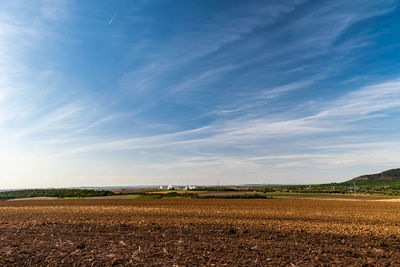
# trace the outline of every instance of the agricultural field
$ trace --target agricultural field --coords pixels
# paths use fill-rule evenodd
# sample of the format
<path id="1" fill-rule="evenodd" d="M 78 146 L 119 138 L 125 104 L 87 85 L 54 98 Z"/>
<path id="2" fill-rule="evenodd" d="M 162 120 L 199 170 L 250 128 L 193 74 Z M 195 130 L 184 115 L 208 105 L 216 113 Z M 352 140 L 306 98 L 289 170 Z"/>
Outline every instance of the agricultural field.
<path id="1" fill-rule="evenodd" d="M 243 266 L 269 265 L 276 266 L 318 266 L 329 265 L 344 266 L 395 265 L 400 262 L 400 206 L 398 202 L 392 201 L 363 200 L 359 201 L 310 199 L 86 199 L 82 200 L 38 200 L 4 201 L 0 202 L 0 266 L 58 265 L 77 266 L 145 266 L 152 265 L 183 266 L 188 265 Z"/>

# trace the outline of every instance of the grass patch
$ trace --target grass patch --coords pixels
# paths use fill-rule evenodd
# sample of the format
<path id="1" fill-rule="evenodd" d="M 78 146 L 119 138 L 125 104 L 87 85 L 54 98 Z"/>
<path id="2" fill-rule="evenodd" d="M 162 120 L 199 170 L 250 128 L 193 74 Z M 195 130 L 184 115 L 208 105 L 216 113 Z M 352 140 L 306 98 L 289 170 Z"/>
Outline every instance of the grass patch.
<path id="1" fill-rule="evenodd" d="M 136 199 L 140 197 L 141 196 L 143 195 L 126 195 L 128 196 L 124 196 L 123 199 Z"/>
<path id="2" fill-rule="evenodd" d="M 82 199 L 88 199 L 85 197 L 59 197 L 56 199 L 61 200 L 67 200 Z"/>
<path id="3" fill-rule="evenodd" d="M 201 196 L 197 196 L 197 198 L 206 199 L 273 199 L 273 197 L 269 195 L 251 194 L 244 194 L 240 195 L 217 195 Z"/>
<path id="4" fill-rule="evenodd" d="M 161 199 L 162 197 L 161 195 L 149 194 L 147 195 L 136 195 L 138 196 L 133 199 Z"/>

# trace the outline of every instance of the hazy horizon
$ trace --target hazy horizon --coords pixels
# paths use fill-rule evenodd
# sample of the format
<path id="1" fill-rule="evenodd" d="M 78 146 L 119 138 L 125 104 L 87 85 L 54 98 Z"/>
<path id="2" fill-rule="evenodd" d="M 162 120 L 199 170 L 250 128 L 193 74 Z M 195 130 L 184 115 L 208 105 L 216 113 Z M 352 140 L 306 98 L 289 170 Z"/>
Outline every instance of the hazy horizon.
<path id="1" fill-rule="evenodd" d="M 0 2 L 0 189 L 25 188 L 170 184 L 307 184 L 339 182 L 362 175 L 400 167 L 400 12 L 398 1 L 308 1 L 304 0 L 282 1 L 165 1 L 147 0 L 133 1 L 20 0 Z"/>

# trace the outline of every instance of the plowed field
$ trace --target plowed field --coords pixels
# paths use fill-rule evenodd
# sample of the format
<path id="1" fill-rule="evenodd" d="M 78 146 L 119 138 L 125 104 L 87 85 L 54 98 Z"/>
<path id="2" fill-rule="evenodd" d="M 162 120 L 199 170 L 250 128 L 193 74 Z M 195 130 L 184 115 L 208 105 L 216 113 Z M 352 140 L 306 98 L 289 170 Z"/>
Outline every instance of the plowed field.
<path id="1" fill-rule="evenodd" d="M 0 266 L 56 265 L 71 266 L 107 266 L 111 265 L 134 266 L 162 265 L 173 266 L 197 265 L 260 266 L 315 266 L 334 265 L 339 266 L 400 265 L 400 204 L 395 202 L 369 201 L 355 201 L 260 199 L 249 200 L 237 199 L 199 199 L 121 200 L 44 200 L 5 202 L 0 202 Z"/>

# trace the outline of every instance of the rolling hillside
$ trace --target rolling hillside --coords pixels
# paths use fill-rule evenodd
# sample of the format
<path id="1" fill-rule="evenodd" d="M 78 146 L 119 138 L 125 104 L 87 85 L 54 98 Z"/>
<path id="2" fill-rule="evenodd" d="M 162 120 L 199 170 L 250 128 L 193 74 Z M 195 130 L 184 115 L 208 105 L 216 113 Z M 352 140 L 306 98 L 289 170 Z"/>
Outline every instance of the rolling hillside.
<path id="1" fill-rule="evenodd" d="M 400 168 L 397 169 L 393 169 L 389 170 L 376 174 L 372 174 L 360 176 L 352 179 L 348 182 L 354 182 L 352 181 L 369 183 L 394 182 L 400 182 Z"/>

